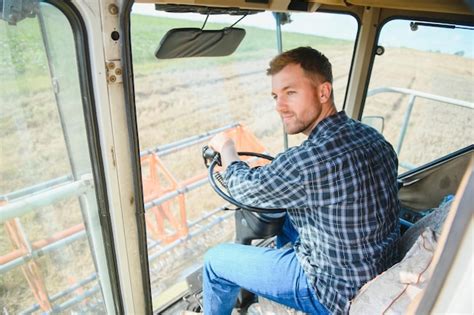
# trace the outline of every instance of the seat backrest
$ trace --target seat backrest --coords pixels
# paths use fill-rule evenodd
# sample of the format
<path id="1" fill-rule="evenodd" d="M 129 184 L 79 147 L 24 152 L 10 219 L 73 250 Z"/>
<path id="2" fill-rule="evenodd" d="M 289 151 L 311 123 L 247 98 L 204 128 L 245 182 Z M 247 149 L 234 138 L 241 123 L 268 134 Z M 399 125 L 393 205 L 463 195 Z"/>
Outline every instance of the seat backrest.
<path id="1" fill-rule="evenodd" d="M 442 228 L 452 203 L 454 197 L 449 196 L 446 201 L 442 202 L 440 206 L 434 210 L 429 214 L 419 220 L 404 233 L 400 239 L 399 244 L 399 262 L 405 256 L 408 251 L 413 245 L 417 239 L 421 234 L 427 227 L 431 228 L 435 233 L 438 237 L 441 233 Z"/>

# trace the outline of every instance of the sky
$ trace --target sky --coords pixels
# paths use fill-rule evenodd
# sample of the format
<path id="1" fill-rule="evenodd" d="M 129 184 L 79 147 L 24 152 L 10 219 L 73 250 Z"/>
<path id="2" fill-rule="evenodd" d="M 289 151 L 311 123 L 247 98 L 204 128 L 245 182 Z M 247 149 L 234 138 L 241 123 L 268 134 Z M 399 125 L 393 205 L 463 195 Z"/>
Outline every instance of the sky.
<path id="1" fill-rule="evenodd" d="M 435 51 L 439 51 L 451 54 L 458 52 L 463 51 L 465 56 L 472 58 L 474 57 L 474 29 L 469 30 L 463 29 L 450 29 L 435 27 L 420 26 L 417 31 L 412 31 L 409 26 L 410 20 L 399 20 L 392 21 L 382 30 L 381 39 L 384 45 L 391 46 L 401 46 L 413 48 L 421 50 Z"/>
<path id="2" fill-rule="evenodd" d="M 474 58 L 474 30 L 450 29 L 420 26 L 417 31 L 412 31 L 409 25 L 411 20 L 396 20 L 388 23 L 382 30 L 379 42 L 382 46 L 395 47 L 405 47 L 428 51 L 439 51 L 445 53 L 452 54 L 463 51 L 465 57 Z M 289 24 L 282 26 L 283 31 L 297 32 L 341 39 L 354 39 L 356 34 L 356 22 L 354 18 L 346 15 L 342 15 L 319 13 L 296 13 L 291 15 L 293 21 Z M 204 21 L 204 15 L 188 13 L 179 15 L 156 11 L 153 4 L 135 4 L 132 9 L 132 13 L 170 17 L 175 18 L 178 16 L 186 19 Z M 268 12 L 256 14 L 245 17 L 238 25 L 244 25 L 270 29 L 274 29 L 275 23 L 273 15 Z M 210 16 L 208 22 L 223 22 L 231 24 L 239 18 L 235 16 L 214 15 L 216 16 Z"/>

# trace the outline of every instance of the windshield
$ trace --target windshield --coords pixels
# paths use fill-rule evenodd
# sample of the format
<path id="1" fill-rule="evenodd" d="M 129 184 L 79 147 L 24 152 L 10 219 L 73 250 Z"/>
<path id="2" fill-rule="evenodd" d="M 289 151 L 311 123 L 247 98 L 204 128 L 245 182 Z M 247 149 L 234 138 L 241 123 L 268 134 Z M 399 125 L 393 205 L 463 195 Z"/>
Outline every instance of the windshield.
<path id="1" fill-rule="evenodd" d="M 261 13 L 247 16 L 234 27 L 245 28 L 246 35 L 236 52 L 226 57 L 202 57 L 160 60 L 156 59 L 153 53 L 164 34 L 172 28 L 202 27 L 206 15 L 154 12 L 153 6 L 135 5 L 132 10 L 131 30 L 137 114 L 145 204 L 151 281 L 154 310 L 165 303 L 166 291 L 177 293 L 176 285 L 202 264 L 202 258 L 207 249 L 221 242 L 232 242 L 234 238 L 234 211 L 222 211 L 223 207 L 230 206 L 211 189 L 207 181 L 201 150 L 213 135 L 223 131 L 228 132 L 237 143 L 237 150 L 264 152 L 275 155 L 284 150 L 283 128 L 271 95 L 271 79 L 265 74 L 270 60 L 278 54 L 275 18 L 272 13 Z M 335 97 L 339 103 L 337 108 L 342 109 L 357 28 L 356 20 L 350 16 L 343 16 L 342 20 L 350 35 L 340 38 L 329 38 L 321 35 L 316 31 L 319 19 L 337 18 L 336 14 L 319 13 L 315 14 L 291 14 L 291 23 L 282 26 L 282 45 L 284 50 L 302 46 L 314 46 L 334 60 Z M 232 25 L 241 16 L 211 15 L 204 29 L 220 29 Z M 296 146 L 303 138 L 291 137 L 290 144 Z"/>

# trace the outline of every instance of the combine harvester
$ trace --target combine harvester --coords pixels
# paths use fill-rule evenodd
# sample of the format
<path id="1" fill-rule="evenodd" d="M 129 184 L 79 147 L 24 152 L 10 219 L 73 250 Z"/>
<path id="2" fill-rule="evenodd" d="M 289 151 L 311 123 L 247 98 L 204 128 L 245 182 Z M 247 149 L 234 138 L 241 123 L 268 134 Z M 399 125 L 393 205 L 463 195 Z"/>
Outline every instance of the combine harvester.
<path id="1" fill-rule="evenodd" d="M 425 223 L 450 206 L 446 221 L 435 222 L 442 230 L 422 283 L 401 283 L 395 275 L 381 292 L 394 292 L 400 287 L 416 285 L 416 299 L 405 288 L 393 296 L 376 297 L 405 314 L 454 313 L 473 313 L 471 280 L 472 265 L 474 165 L 473 124 L 474 5 L 471 0 L 404 1 L 384 0 L 93 0 L 0 0 L 0 231 L 0 313 L 5 314 L 177 314 L 184 310 L 200 311 L 202 302 L 201 271 L 204 253 L 215 244 L 236 240 L 258 246 L 270 246 L 280 218 L 245 214 L 220 184 L 217 163 L 203 147 L 211 137 L 224 131 L 233 137 L 242 152 L 276 154 L 301 143 L 304 138 L 285 135 L 271 96 L 271 80 L 265 73 L 269 60 L 281 51 L 300 46 L 313 46 L 327 55 L 333 66 L 333 89 L 337 109 L 378 129 L 395 148 L 400 162 L 401 232 L 417 236 Z M 257 307 L 270 314 L 297 314 L 259 297 L 237 303 L 234 312 L 243 314 Z M 375 303 L 363 307 L 355 301 L 351 310 L 354 314 L 375 313 Z M 247 160 L 255 168 L 267 162 L 252 156 Z M 372 300 L 371 291 L 362 291 L 365 300 Z M 382 276 L 370 283 L 380 283 Z"/>

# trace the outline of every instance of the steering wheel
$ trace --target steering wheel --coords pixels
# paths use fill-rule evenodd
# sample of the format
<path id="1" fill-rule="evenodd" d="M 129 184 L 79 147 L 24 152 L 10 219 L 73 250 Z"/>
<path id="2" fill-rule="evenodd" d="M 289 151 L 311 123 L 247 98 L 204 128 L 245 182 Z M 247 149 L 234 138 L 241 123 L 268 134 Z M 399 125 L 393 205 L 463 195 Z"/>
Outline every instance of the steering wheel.
<path id="1" fill-rule="evenodd" d="M 231 196 L 228 192 L 224 192 L 222 188 L 227 189 L 222 176 L 218 171 L 214 172 L 216 165 L 222 166 L 220 154 L 207 146 L 204 146 L 202 150 L 202 154 L 204 161 L 205 166 L 208 168 L 208 178 L 211 186 L 217 194 L 225 200 L 236 206 L 237 206 L 237 210 L 241 209 L 259 213 L 266 213 L 265 217 L 274 217 L 270 214 L 272 213 L 276 215 L 278 212 L 278 217 L 287 210 L 282 209 L 264 208 L 247 205 L 241 203 Z M 261 158 L 271 161 L 274 159 L 273 157 L 265 154 L 254 152 L 237 152 L 239 156 L 249 156 Z M 216 183 L 216 179 L 220 183 L 218 184 Z"/>

